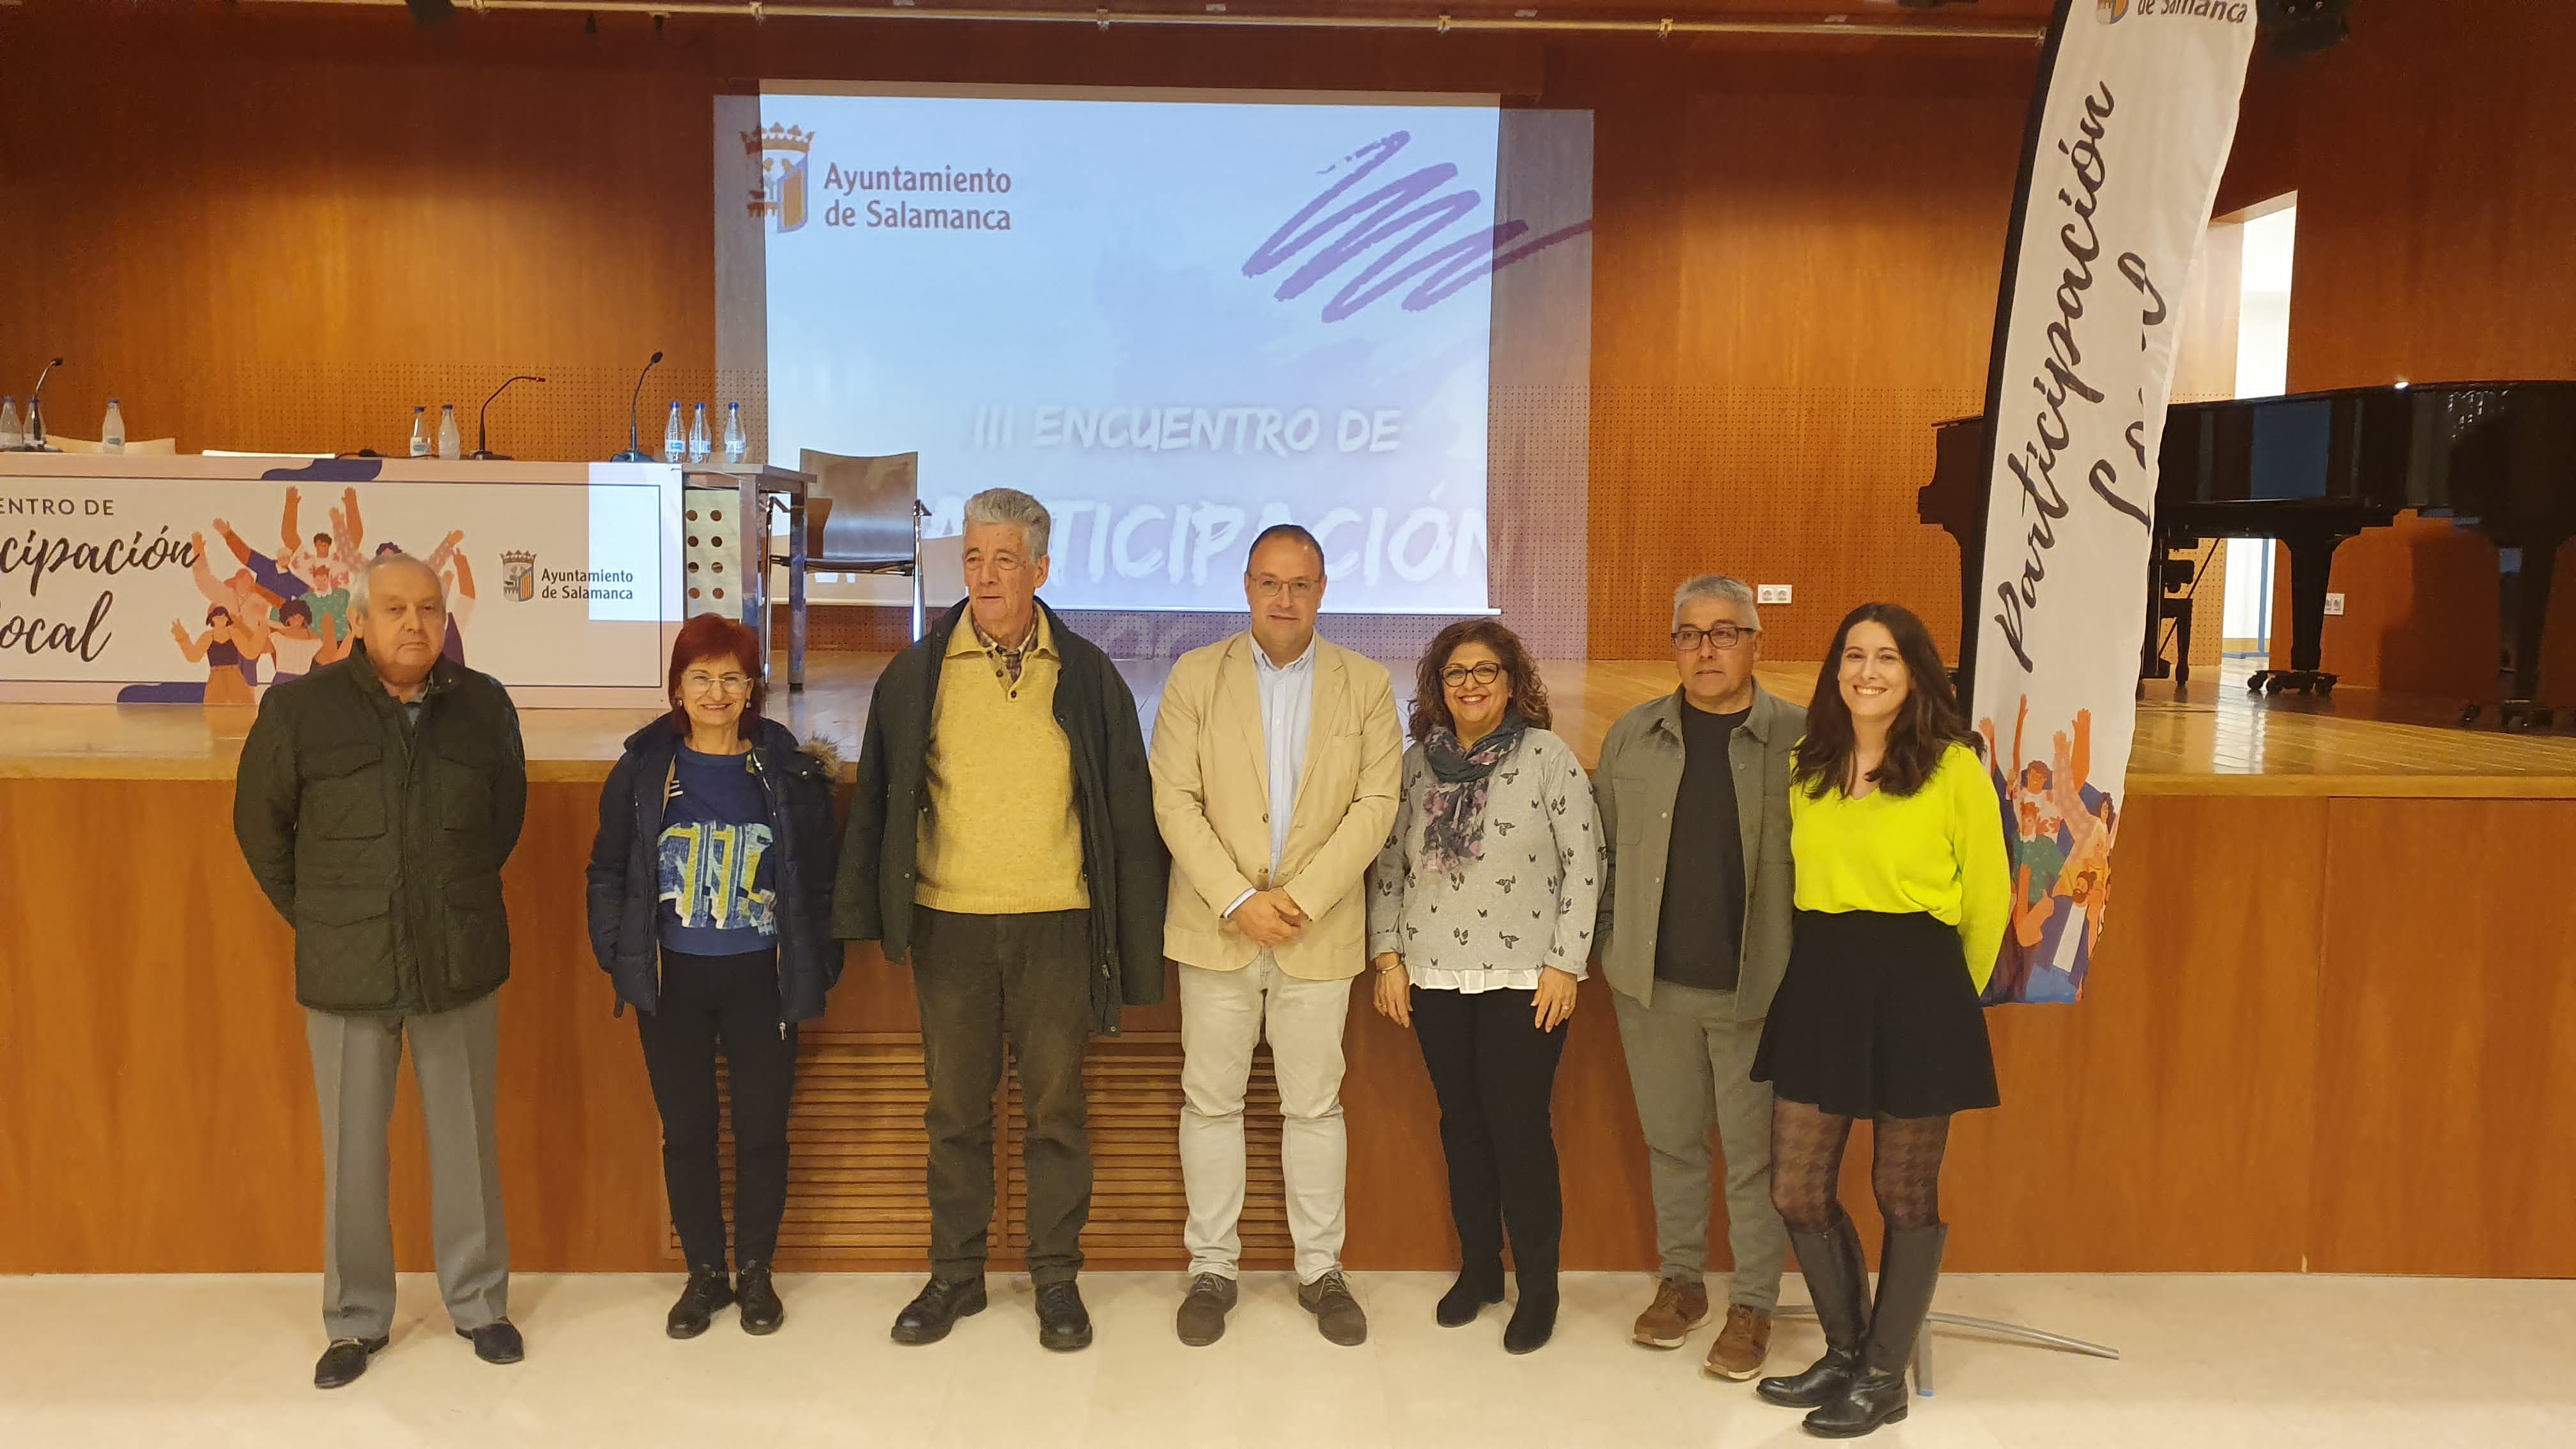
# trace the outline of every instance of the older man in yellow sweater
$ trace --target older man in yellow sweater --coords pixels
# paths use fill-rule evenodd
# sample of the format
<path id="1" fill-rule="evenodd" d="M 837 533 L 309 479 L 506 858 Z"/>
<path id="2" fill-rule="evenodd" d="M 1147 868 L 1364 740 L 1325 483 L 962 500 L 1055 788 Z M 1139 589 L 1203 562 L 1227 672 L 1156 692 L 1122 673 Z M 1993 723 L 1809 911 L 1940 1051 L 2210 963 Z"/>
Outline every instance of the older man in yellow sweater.
<path id="1" fill-rule="evenodd" d="M 1324 1338 L 1348 1346 L 1365 1341 L 1367 1321 L 1341 1270 L 1346 1143 L 1339 1095 L 1351 981 L 1364 966 L 1365 874 L 1396 813 L 1403 750 L 1386 669 L 1318 638 L 1314 627 L 1326 586 L 1323 553 L 1306 529 L 1284 523 L 1261 533 L 1246 559 L 1250 630 L 1181 656 L 1165 684 L 1150 757 L 1158 818 L 1174 860 L 1165 949 L 1179 964 L 1185 1099 L 1179 1131 L 1193 1281 L 1177 1313 L 1177 1336 L 1193 1346 L 1215 1342 L 1235 1301 L 1246 1166 L 1243 1114 L 1254 1045 L 1269 1040 L 1283 1116 L 1282 1156 L 1301 1305 L 1316 1315 Z"/>
<path id="2" fill-rule="evenodd" d="M 1048 511 L 1029 494 L 995 488 L 965 505 L 964 558 L 970 597 L 888 665 L 872 696 L 835 900 L 836 935 L 881 942 L 889 960 L 912 963 L 926 1060 L 932 1279 L 894 1323 L 896 1341 L 923 1345 L 945 1337 L 957 1318 L 985 1308 L 986 1229 L 994 1210 L 993 1105 L 1008 1041 L 1024 1100 L 1028 1255 L 1043 1347 L 1073 1351 L 1090 1343 L 1092 1328 L 1075 1283 L 1092 1182 L 1081 1066 L 1091 1032 L 1116 1033 L 1120 1007 L 1161 1000 L 1166 856 L 1158 834 L 1136 703 L 1112 663 L 1034 597 L 1048 575 Z"/>

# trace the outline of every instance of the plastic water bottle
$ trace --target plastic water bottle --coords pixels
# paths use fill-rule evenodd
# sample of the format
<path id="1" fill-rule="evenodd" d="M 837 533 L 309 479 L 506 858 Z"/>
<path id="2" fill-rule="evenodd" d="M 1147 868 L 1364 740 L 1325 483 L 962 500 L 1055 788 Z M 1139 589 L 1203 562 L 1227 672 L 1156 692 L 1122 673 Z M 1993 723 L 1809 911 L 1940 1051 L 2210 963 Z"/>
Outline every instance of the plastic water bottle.
<path id="1" fill-rule="evenodd" d="M 108 454 L 123 454 L 125 447 L 126 430 L 118 399 L 112 398 L 108 401 L 101 427 L 100 452 Z"/>
<path id="2" fill-rule="evenodd" d="M 47 444 L 40 397 L 31 394 L 27 409 L 21 447 L 32 450 L 47 450 Z"/>
<path id="3" fill-rule="evenodd" d="M 432 445 L 425 406 L 415 405 L 409 441 L 409 457 L 416 459 L 430 457 Z"/>
<path id="4" fill-rule="evenodd" d="M 705 403 L 701 402 L 694 405 L 694 412 L 688 438 L 688 461 L 694 464 L 704 462 L 710 452 L 710 436 Z"/>
<path id="5" fill-rule="evenodd" d="M 461 455 L 461 433 L 457 423 L 453 404 L 443 404 L 441 417 L 438 429 L 438 454 L 443 459 L 458 459 Z"/>
<path id="6" fill-rule="evenodd" d="M 13 450 L 22 447 L 23 437 L 13 394 L 0 399 L 0 451 Z"/>
<path id="7" fill-rule="evenodd" d="M 743 462 L 747 449 L 747 439 L 742 426 L 738 402 L 730 402 L 726 405 L 726 418 L 723 436 L 723 448 L 727 465 L 738 465 Z"/>
<path id="8" fill-rule="evenodd" d="M 676 464 L 683 461 L 685 447 L 681 403 L 675 400 L 670 403 L 663 446 L 663 461 Z"/>

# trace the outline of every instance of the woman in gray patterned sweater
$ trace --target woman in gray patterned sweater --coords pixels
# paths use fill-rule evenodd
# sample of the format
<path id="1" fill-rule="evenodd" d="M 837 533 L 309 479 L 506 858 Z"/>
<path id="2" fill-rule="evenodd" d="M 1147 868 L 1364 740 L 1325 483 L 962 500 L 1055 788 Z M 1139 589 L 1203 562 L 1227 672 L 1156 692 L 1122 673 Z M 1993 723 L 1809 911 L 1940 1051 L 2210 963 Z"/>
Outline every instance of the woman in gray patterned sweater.
<path id="1" fill-rule="evenodd" d="M 1561 1195 L 1550 1113 L 1553 1081 L 1590 947 L 1601 880 L 1600 826 L 1585 774 L 1570 748 L 1552 732 L 1544 684 L 1517 636 L 1496 622 L 1479 619 L 1452 624 L 1436 636 L 1420 664 L 1398 815 L 1374 866 L 1369 918 L 1375 1002 L 1382 1015 L 1414 1030 L 1439 1102 L 1453 1218 L 1462 1249 L 1461 1275 L 1437 1307 L 1442 1326 L 1462 1326 L 1503 1297 L 1502 1255 L 1507 1223 L 1520 1298 L 1503 1337 L 1509 1352 L 1528 1353 L 1548 1341 L 1556 1318 Z"/>

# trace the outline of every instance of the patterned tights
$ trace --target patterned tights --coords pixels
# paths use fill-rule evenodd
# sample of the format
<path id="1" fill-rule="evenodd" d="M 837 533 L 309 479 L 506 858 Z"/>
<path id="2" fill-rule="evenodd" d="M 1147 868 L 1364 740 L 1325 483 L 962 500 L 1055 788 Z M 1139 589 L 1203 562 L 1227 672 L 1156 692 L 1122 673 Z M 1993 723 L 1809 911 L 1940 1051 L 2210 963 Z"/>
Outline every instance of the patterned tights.
<path id="1" fill-rule="evenodd" d="M 1829 1230 L 1841 1213 L 1837 1186 L 1853 1118 L 1827 1113 L 1817 1106 L 1781 1099 L 1774 1102 L 1773 1201 L 1789 1228 L 1806 1233 Z M 1898 1118 L 1875 1118 L 1872 1187 L 1883 1219 L 1892 1230 L 1927 1228 L 1939 1225 L 1937 1193 L 1950 1117 Z"/>

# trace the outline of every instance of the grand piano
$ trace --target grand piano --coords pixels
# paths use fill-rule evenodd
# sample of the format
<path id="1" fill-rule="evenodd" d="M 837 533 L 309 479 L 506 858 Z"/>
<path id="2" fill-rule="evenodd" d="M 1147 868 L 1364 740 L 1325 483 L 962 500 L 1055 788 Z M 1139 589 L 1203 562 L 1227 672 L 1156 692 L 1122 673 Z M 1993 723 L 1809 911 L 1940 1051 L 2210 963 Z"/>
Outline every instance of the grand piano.
<path id="1" fill-rule="evenodd" d="M 2341 541 L 2411 509 L 2479 530 L 2497 544 L 2503 648 L 2498 677 L 2506 727 L 2549 724 L 2552 712 L 2538 706 L 2540 649 L 2557 546 L 2576 532 L 2576 380 L 2400 385 L 2171 406 L 2161 442 L 2148 628 L 2149 656 L 2174 554 L 2212 536 L 2280 539 L 2290 555 L 2290 669 L 2256 673 L 2249 688 L 2330 691 L 2336 678 L 2320 666 L 2322 622 L 2332 554 Z M 1918 516 L 1961 542 L 1963 646 L 1977 623 L 1977 534 L 1987 452 L 1985 418 L 1971 417 L 1937 424 L 1935 477 L 1918 492 Z"/>

